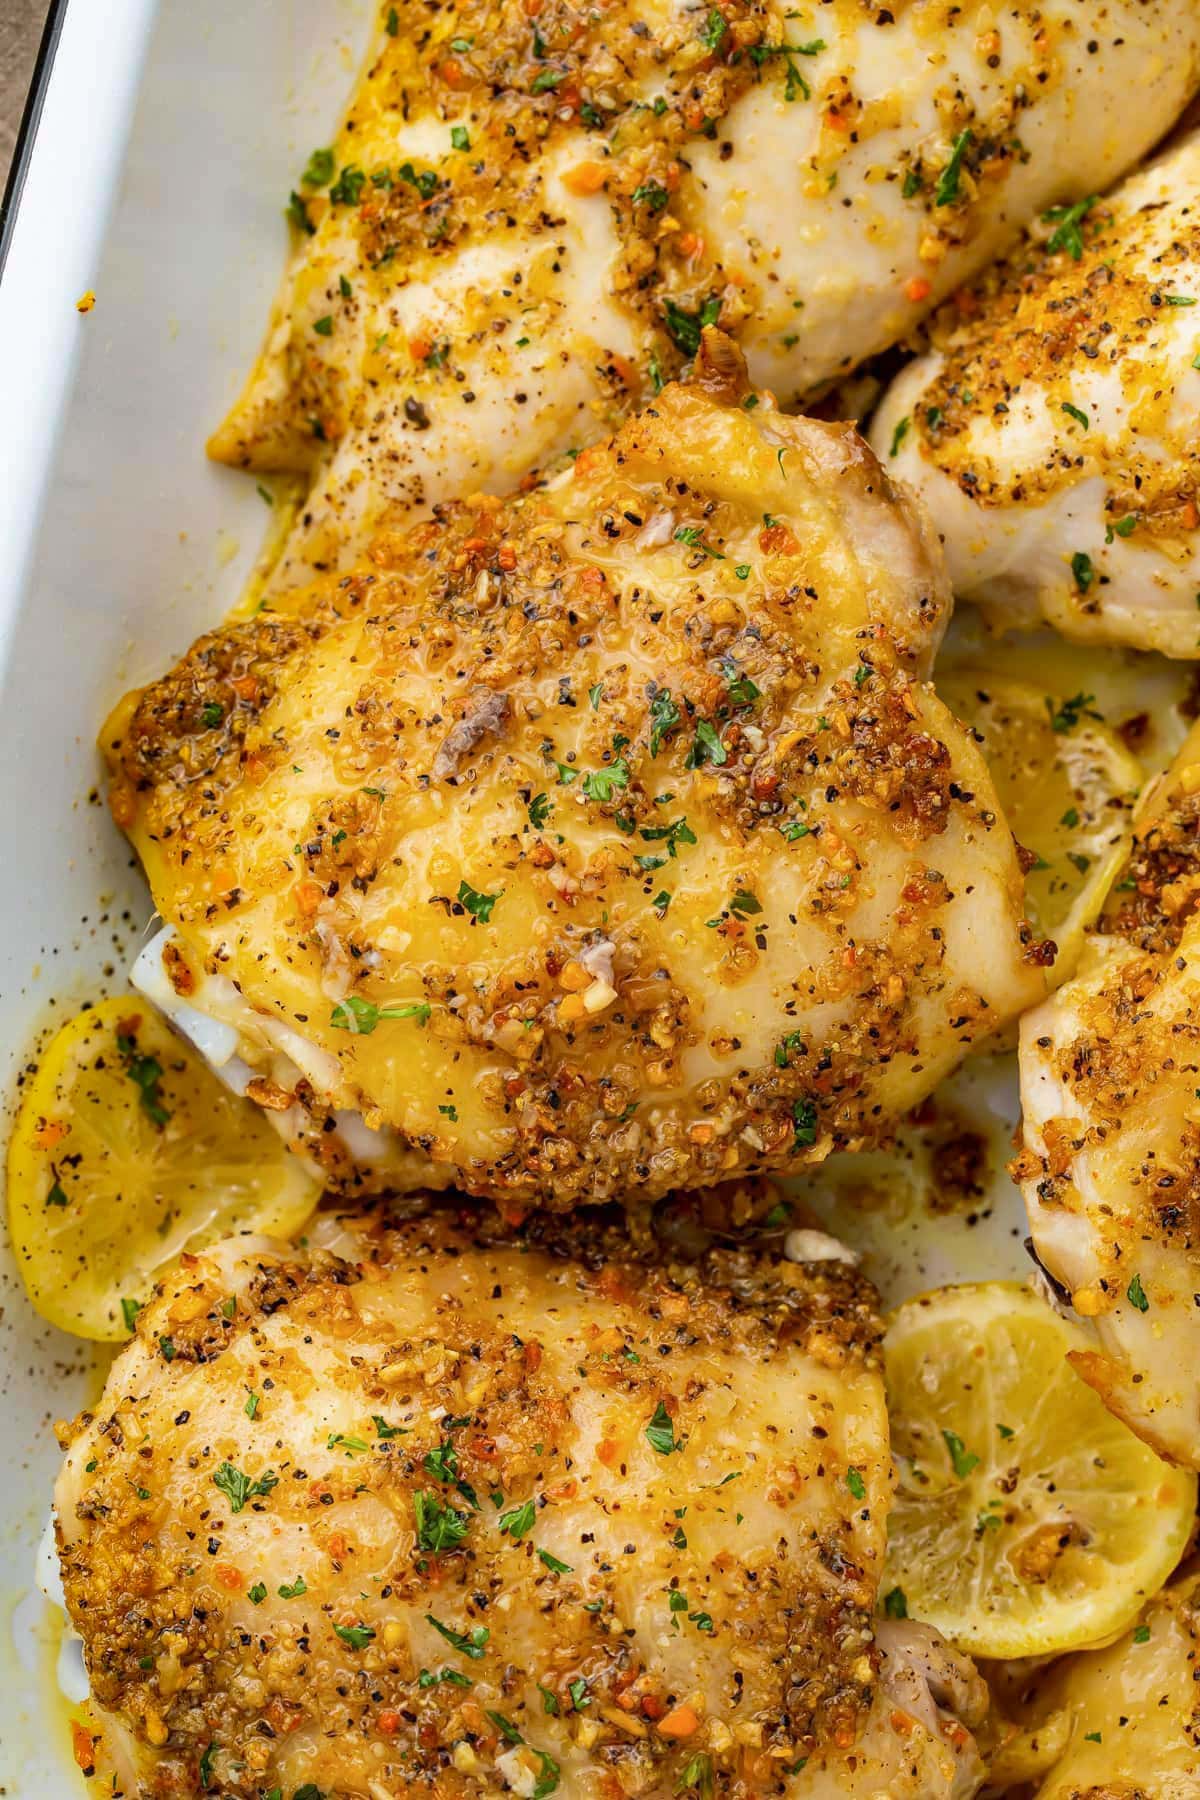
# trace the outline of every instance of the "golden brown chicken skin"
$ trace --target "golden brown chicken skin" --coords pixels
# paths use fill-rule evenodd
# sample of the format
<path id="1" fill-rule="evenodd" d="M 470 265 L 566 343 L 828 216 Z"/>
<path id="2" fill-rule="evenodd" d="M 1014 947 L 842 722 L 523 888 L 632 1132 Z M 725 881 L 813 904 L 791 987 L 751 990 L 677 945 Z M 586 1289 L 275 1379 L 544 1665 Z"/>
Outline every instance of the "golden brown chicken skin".
<path id="1" fill-rule="evenodd" d="M 290 203 L 294 249 L 256 369 L 210 448 L 224 462 L 309 475 L 312 487 L 272 579 L 278 592 L 327 567 L 349 568 L 387 501 L 418 511 L 482 485 L 509 492 L 534 468 L 597 440 L 691 360 L 707 322 L 738 334 L 756 380 L 791 401 L 910 333 L 922 315 L 1010 245 L 1022 225 L 1051 203 L 1105 190 L 1167 129 L 1200 80 L 1200 17 L 1189 0 L 1013 0 L 996 10 L 944 0 L 722 0 L 617 0 L 584 8 L 559 0 L 455 0 L 432 11 L 422 0 L 382 0 L 370 52 L 338 133 L 299 170 Z"/>
<path id="2" fill-rule="evenodd" d="M 95 1413 L 77 1420 L 55 1498 L 66 1598 L 84 1645 L 95 1703 L 96 1767 L 126 1796 L 344 1797 L 545 1795 L 611 1800 L 627 1795 L 878 1795 L 944 1799 L 975 1791 L 982 1769 L 968 1728 L 985 1703 L 973 1672 L 923 1628 L 895 1628 L 881 1650 L 871 1623 L 892 1484 L 873 1292 L 844 1260 L 799 1266 L 766 1249 L 673 1249 L 589 1213 L 566 1225 L 544 1223 L 517 1240 L 467 1212 L 411 1220 L 325 1215 L 304 1251 L 243 1239 L 186 1259 L 143 1312 Z"/>
<path id="3" fill-rule="evenodd" d="M 104 731 L 115 813 L 139 848 L 160 913 L 175 929 L 167 972 L 190 1007 L 233 1019 L 265 1105 L 334 1108 L 394 1134 L 393 1186 L 453 1183 L 522 1207 L 710 1184 L 739 1172 L 799 1166 L 879 1136 L 972 1047 L 1042 993 L 1041 952 L 1023 924 L 1021 870 L 981 755 L 926 682 L 950 602 L 938 556 L 919 515 L 850 428 L 785 417 L 742 385 L 733 348 L 714 332 L 703 362 L 708 386 L 677 387 L 548 489 L 509 503 L 479 498 L 377 543 L 358 573 L 203 638 L 171 673 L 121 706 Z"/>
<path id="4" fill-rule="evenodd" d="M 1196 1296 L 1200 1283 L 1200 988 L 1195 967 L 1200 941 L 1200 735 L 1195 727 L 1171 769 L 1146 796 L 1129 853 L 1074 979 L 1022 1019 L 1020 1056 L 1024 1149 L 1015 1170 L 1022 1183 L 1037 1255 L 1095 1333 L 1096 1349 L 1072 1354 L 1079 1371 L 1118 1415 L 1161 1454 L 1185 1466 L 1200 1467 L 1200 1312 Z"/>
<path id="5" fill-rule="evenodd" d="M 1195 273 L 1200 245 L 1200 134 L 1194 132 L 1102 199 L 1094 194 L 1049 214 L 1039 242 L 1027 243 L 989 271 L 977 291 L 963 295 L 950 327 L 940 320 L 935 348 L 901 372 L 872 422 L 872 442 L 929 505 L 944 544 L 956 595 L 983 605 L 999 629 L 1047 622 L 1071 638 L 1195 658 L 1200 650 L 1195 597 L 1200 577 L 1196 403 L 1200 385 L 1195 307 L 1200 299 Z"/>

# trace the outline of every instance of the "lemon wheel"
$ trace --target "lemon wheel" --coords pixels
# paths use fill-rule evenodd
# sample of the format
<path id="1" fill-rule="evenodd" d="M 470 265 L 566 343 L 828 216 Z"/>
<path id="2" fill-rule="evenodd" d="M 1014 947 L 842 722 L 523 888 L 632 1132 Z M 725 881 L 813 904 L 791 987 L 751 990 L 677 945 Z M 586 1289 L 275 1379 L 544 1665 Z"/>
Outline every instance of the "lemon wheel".
<path id="1" fill-rule="evenodd" d="M 180 1253 L 239 1230 L 287 1235 L 299 1230 L 319 1198 L 319 1185 L 257 1109 L 228 1091 L 192 1050 L 142 1000 L 108 999 L 69 1022 L 53 1039 L 25 1093 L 8 1152 L 10 1230 L 14 1252 L 35 1308 L 55 1325 L 87 1338 L 116 1341 L 126 1336 L 159 1271 Z"/>
<path id="2" fill-rule="evenodd" d="M 889 1410 L 899 1487 L 889 1525 L 888 1565 L 882 1592 L 887 1610 L 935 1625 L 954 1645 L 978 1657 L 1007 1658 L 1048 1655 L 1105 1641 L 1130 1626 L 1144 1604 L 1168 1579 L 1189 1541 L 1196 1501 L 1196 1476 L 1166 1465 L 1104 1406 L 1067 1363 L 1066 1354 L 1085 1340 L 1026 1287 L 998 1282 L 945 1288 L 907 1302 L 891 1316 L 885 1341 Z"/>
<path id="3" fill-rule="evenodd" d="M 949 707 L 978 731 L 1006 818 L 1017 839 L 1036 858 L 1026 877 L 1027 904 L 1033 925 L 1059 945 L 1052 980 L 1067 980 L 1077 962 L 1085 930 L 1096 918 L 1127 849 L 1132 806 L 1145 771 L 1098 715 L 1087 692 L 1057 697 L 1022 681 L 990 675 L 982 666 L 962 665 L 938 673 L 939 690 Z"/>

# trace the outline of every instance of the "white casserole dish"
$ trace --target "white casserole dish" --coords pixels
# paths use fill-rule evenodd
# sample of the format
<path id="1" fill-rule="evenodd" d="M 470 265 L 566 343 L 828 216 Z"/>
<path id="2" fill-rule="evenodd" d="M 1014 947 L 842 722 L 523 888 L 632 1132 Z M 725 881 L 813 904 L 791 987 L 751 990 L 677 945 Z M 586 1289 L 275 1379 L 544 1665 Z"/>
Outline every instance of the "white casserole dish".
<path id="1" fill-rule="evenodd" d="M 252 482 L 205 462 L 203 440 L 232 400 L 256 349 L 287 244 L 283 205 L 312 147 L 327 140 L 366 40 L 368 6 L 315 0 L 160 0 L 73 0 L 55 7 L 42 70 L 41 113 L 18 155 L 0 290 L 0 382 L 7 449 L 0 505 L 0 813 L 11 880 L 0 908 L 0 1089 L 10 1107 L 21 1066 L 50 1022 L 122 978 L 148 912 L 145 892 L 102 805 L 88 802 L 98 778 L 93 731 L 124 686 L 147 677 L 233 602 L 261 543 L 267 512 Z M 50 1609 L 29 1591 L 58 1456 L 51 1427 L 95 1394 L 90 1351 L 35 1319 L 4 1242 L 0 1247 L 0 1407 L 8 1471 L 0 1486 L 0 1791 L 19 1800 L 65 1800 L 86 1790 L 71 1764 L 66 1709 L 55 1699 Z M 96 309 L 80 316 L 75 301 L 94 288 Z"/>
<path id="2" fill-rule="evenodd" d="M 10 214 L 0 298 L 0 385 L 9 453 L 0 498 L 0 807 L 9 880 L 0 911 L 0 1089 L 11 1106 L 22 1066 L 45 1030 L 79 1003 L 123 982 L 149 914 L 145 890 L 98 796 L 94 732 L 117 696 L 163 666 L 235 601 L 260 546 L 268 516 L 252 481 L 205 462 L 203 439 L 229 406 L 256 351 L 286 247 L 283 205 L 313 146 L 327 142 L 367 36 L 366 0 L 206 0 L 69 0 L 55 8 L 56 42 L 15 216 Z M 22 1800 L 67 1800 L 86 1791 L 71 1765 L 68 1719 L 53 1682 L 54 1614 L 33 1588 L 34 1563 L 58 1458 L 51 1425 L 94 1398 L 99 1378 L 89 1349 L 44 1327 L 31 1312 L 5 1243 L 0 1240 L 0 1399 L 9 1473 L 0 1486 L 0 1791 Z M 939 1281 L 1025 1273 L 1023 1218 L 998 1150 L 990 1228 L 962 1219 L 938 1221 L 936 1241 L 882 1217 L 859 1225 L 892 1298 Z M 963 1079 L 1002 1147 L 1013 1122 L 1012 1084 L 1005 1071 L 977 1067 Z M 97 305 L 81 316 L 75 302 L 92 288 Z"/>

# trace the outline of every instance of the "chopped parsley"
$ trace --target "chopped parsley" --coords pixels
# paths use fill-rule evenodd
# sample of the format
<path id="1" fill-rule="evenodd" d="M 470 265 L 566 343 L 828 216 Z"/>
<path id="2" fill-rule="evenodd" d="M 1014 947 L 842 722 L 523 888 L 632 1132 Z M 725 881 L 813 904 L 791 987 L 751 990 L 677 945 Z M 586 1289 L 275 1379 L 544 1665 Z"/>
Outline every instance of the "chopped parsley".
<path id="1" fill-rule="evenodd" d="M 793 1150 L 810 1147 L 815 1144 L 817 1136 L 817 1111 L 813 1100 L 804 1098 L 794 1101 L 792 1110 L 794 1129 Z"/>
<path id="2" fill-rule="evenodd" d="M 339 1639 L 355 1650 L 362 1650 L 376 1637 L 374 1628 L 359 1624 L 350 1626 L 335 1625 L 334 1630 Z"/>
<path id="3" fill-rule="evenodd" d="M 676 1791 L 678 1793 L 693 1791 L 708 1800 L 714 1791 L 714 1777 L 712 1759 L 709 1753 L 701 1751 L 693 1754 L 683 1768 Z"/>
<path id="4" fill-rule="evenodd" d="M 664 210 L 669 200 L 668 191 L 657 182 L 642 182 L 634 191 L 632 198 L 634 205 L 644 204 L 652 214 Z"/>
<path id="5" fill-rule="evenodd" d="M 135 1329 L 137 1316 L 141 1309 L 141 1303 L 133 1298 L 122 1297 L 120 1304 L 124 1324 L 127 1331 L 131 1332 Z"/>
<path id="6" fill-rule="evenodd" d="M 1087 593 L 1095 578 L 1095 574 L 1092 562 L 1089 555 L 1084 552 L 1075 552 L 1071 559 L 1071 568 L 1078 591 L 1083 594 Z"/>
<path id="7" fill-rule="evenodd" d="M 1141 1624 L 1134 1630 L 1132 1641 L 1136 1644 L 1143 1644 L 1149 1641 L 1150 1637 L 1150 1630 L 1149 1626 L 1145 1624 Z"/>
<path id="8" fill-rule="evenodd" d="M 352 994 L 334 1007 L 330 1019 L 330 1026 L 356 1034 L 370 1035 L 381 1021 L 414 1019 L 422 1026 L 428 1022 L 432 1008 L 427 1002 L 411 1002 L 378 1006 Z"/>
<path id="9" fill-rule="evenodd" d="M 720 313 L 721 303 L 718 296 L 710 296 L 701 303 L 697 312 L 691 312 L 669 299 L 663 301 L 664 319 L 667 331 L 684 356 L 694 357 L 700 347 L 702 328 L 716 323 Z"/>
<path id="10" fill-rule="evenodd" d="M 846 1473 L 846 1485 L 853 1498 L 861 1502 L 865 1497 L 865 1486 L 861 1472 L 856 1467 L 851 1467 Z"/>
<path id="11" fill-rule="evenodd" d="M 748 705 L 761 696 L 761 691 L 750 677 L 740 672 L 732 661 L 726 660 L 722 665 L 722 670 L 727 686 L 728 697 L 735 706 Z"/>
<path id="12" fill-rule="evenodd" d="M 291 1599 L 303 1596 L 307 1593 L 307 1587 L 303 1575 L 298 1575 L 293 1583 L 280 1585 L 277 1590 L 278 1596 L 283 1599 Z"/>
<path id="13" fill-rule="evenodd" d="M 965 1449 L 962 1439 L 954 1433 L 943 1428 L 942 1435 L 950 1456 L 955 1476 L 959 1479 L 965 1479 L 979 1464 L 979 1457 Z"/>
<path id="14" fill-rule="evenodd" d="M 468 128 L 461 126 L 454 126 L 451 130 L 451 140 L 452 148 L 458 151 L 468 151 L 470 147 L 470 138 Z"/>
<path id="15" fill-rule="evenodd" d="M 608 768 L 587 773 L 584 778 L 581 791 L 587 799 L 603 803 L 611 801 L 615 791 L 628 789 L 630 772 L 625 759 L 618 757 Z"/>
<path id="16" fill-rule="evenodd" d="M 418 1686 L 422 1689 L 428 1689 L 440 1684 L 444 1684 L 469 1689 L 475 1684 L 465 1674 L 444 1666 L 438 1673 L 424 1668 L 418 1674 Z"/>
<path id="17" fill-rule="evenodd" d="M 702 528 L 693 526 L 684 526 L 677 529 L 674 534 L 675 540 L 700 551 L 714 560 L 726 560 L 724 554 L 714 549 L 704 541 Z"/>
<path id="18" fill-rule="evenodd" d="M 1143 1313 L 1148 1312 L 1150 1304 L 1139 1274 L 1135 1273 L 1127 1287 L 1127 1297 L 1131 1304 L 1139 1311 Z"/>
<path id="19" fill-rule="evenodd" d="M 161 1130 L 169 1121 L 172 1115 L 163 1105 L 161 1087 L 164 1070 L 154 1055 L 138 1055 L 135 1036 L 119 1032 L 117 1042 L 125 1061 L 127 1076 L 139 1090 L 141 1108 Z"/>
<path id="20" fill-rule="evenodd" d="M 886 1616 L 895 1619 L 906 1619 L 908 1615 L 907 1599 L 903 1589 L 897 1586 L 891 1589 L 884 1597 L 884 1608 Z"/>
<path id="21" fill-rule="evenodd" d="M 1090 421 L 1087 413 L 1070 402 L 1062 402 L 1062 409 L 1065 413 L 1079 424 L 1086 432 L 1089 428 Z"/>
<path id="22" fill-rule="evenodd" d="M 528 817 L 533 828 L 539 830 L 544 826 L 549 815 L 553 809 L 553 805 L 545 791 L 534 796 L 528 806 Z"/>
<path id="23" fill-rule="evenodd" d="M 333 149 L 326 147 L 314 149 L 301 178 L 302 184 L 317 187 L 327 186 L 333 179 L 335 168 L 335 159 Z"/>
<path id="24" fill-rule="evenodd" d="M 573 1572 L 572 1566 L 561 1561 L 548 1551 L 538 1548 L 537 1555 L 547 1569 L 556 1574 L 564 1574 Z"/>
<path id="25" fill-rule="evenodd" d="M 468 1535 L 470 1519 L 443 1502 L 435 1495 L 418 1490 L 413 1496 L 417 1541 L 419 1548 L 435 1554 L 440 1554 L 458 1547 Z"/>
<path id="26" fill-rule="evenodd" d="M 954 141 L 950 158 L 940 175 L 935 190 L 935 205 L 939 207 L 953 204 L 960 198 L 960 175 L 965 155 L 973 140 L 973 133 L 970 128 L 964 128 Z"/>
<path id="27" fill-rule="evenodd" d="M 1045 704 L 1053 731 L 1060 734 L 1073 730 L 1084 716 L 1098 719 L 1101 715 L 1092 710 L 1095 695 L 1080 692 L 1056 705 L 1052 699 L 1046 697 Z"/>
<path id="28" fill-rule="evenodd" d="M 278 1484 L 278 1476 L 269 1469 L 255 1481 L 229 1462 L 223 1461 L 211 1478 L 214 1485 L 228 1498 L 232 1513 L 239 1514 L 251 1498 L 267 1496 Z"/>
<path id="29" fill-rule="evenodd" d="M 785 101 L 792 104 L 799 96 L 807 100 L 811 98 L 811 88 L 793 59 L 797 56 L 815 56 L 827 47 L 823 39 L 816 39 L 806 44 L 762 44 L 750 47 L 748 54 L 753 64 L 758 67 L 775 57 L 783 57 L 786 66 Z"/>
<path id="30" fill-rule="evenodd" d="M 340 1448 L 349 1456 L 353 1456 L 360 1451 L 365 1451 L 369 1445 L 363 1443 L 362 1438 L 348 1438 L 343 1431 L 331 1431 L 326 1439 L 326 1451 L 335 1451 Z"/>
<path id="31" fill-rule="evenodd" d="M 649 712 L 650 720 L 650 755 L 657 756 L 664 740 L 679 723 L 681 716 L 678 708 L 672 698 L 670 689 L 660 688 L 655 693 L 651 701 Z"/>
<path id="32" fill-rule="evenodd" d="M 355 165 L 351 164 L 344 167 L 340 173 L 337 180 L 329 189 L 329 198 L 335 204 L 355 206 L 359 203 L 366 178 L 364 171 Z"/>
<path id="33" fill-rule="evenodd" d="M 652 1448 L 660 1455 L 668 1455 L 682 1448 L 675 1436 L 673 1422 L 663 1403 L 660 1399 L 649 1423 L 645 1429 L 645 1435 Z"/>
<path id="34" fill-rule="evenodd" d="M 685 816 L 681 816 L 679 819 L 660 827 L 641 827 L 639 834 L 644 841 L 664 841 L 670 859 L 676 857 L 678 844 L 694 845 L 698 841 L 696 835 L 689 825 Z M 654 859 L 654 866 L 662 866 L 661 859 Z"/>
<path id="35" fill-rule="evenodd" d="M 472 1660 L 479 1660 L 483 1658 L 490 1635 L 489 1629 L 484 1626 L 473 1627 L 470 1632 L 465 1634 L 445 1625 L 432 1614 L 425 1614 L 426 1621 L 454 1648 Z"/>
<path id="36" fill-rule="evenodd" d="M 706 762 L 718 767 L 728 762 L 728 753 L 715 728 L 708 720 L 698 720 L 695 729 L 695 737 L 684 766 L 690 769 L 700 768 Z"/>
<path id="37" fill-rule="evenodd" d="M 536 1502 L 531 1496 L 519 1506 L 501 1514 L 498 1523 L 498 1528 L 502 1534 L 508 1534 L 513 1541 L 518 1541 L 532 1530 L 536 1521 Z"/>
<path id="38" fill-rule="evenodd" d="M 898 453 L 911 426 L 911 419 L 910 415 L 905 415 L 897 423 L 894 429 L 889 450 L 889 457 L 894 458 Z"/>
<path id="39" fill-rule="evenodd" d="M 427 1452 L 423 1460 L 423 1467 L 434 1479 L 453 1484 L 474 1510 L 479 1511 L 478 1498 L 473 1488 L 460 1474 L 457 1453 L 448 1438 L 443 1440 L 434 1450 Z M 453 1423 L 447 1421 L 446 1430 L 453 1428 Z"/>
<path id="40" fill-rule="evenodd" d="M 716 53 L 725 38 L 728 28 L 727 22 L 720 10 L 716 7 L 710 7 L 700 34 L 701 40 L 710 52 Z"/>
<path id="41" fill-rule="evenodd" d="M 1052 207 L 1041 215 L 1044 223 L 1053 224 L 1055 228 L 1047 242 L 1047 250 L 1052 254 L 1066 250 L 1075 261 L 1080 261 L 1083 253 L 1083 241 L 1080 225 L 1098 201 L 1098 196 L 1094 195 L 1069 205 L 1062 204 Z"/>
<path id="42" fill-rule="evenodd" d="M 460 883 L 457 898 L 463 906 L 479 923 L 487 924 L 490 920 L 495 903 L 502 897 L 503 890 L 493 894 L 486 894 L 472 888 L 464 879 Z"/>

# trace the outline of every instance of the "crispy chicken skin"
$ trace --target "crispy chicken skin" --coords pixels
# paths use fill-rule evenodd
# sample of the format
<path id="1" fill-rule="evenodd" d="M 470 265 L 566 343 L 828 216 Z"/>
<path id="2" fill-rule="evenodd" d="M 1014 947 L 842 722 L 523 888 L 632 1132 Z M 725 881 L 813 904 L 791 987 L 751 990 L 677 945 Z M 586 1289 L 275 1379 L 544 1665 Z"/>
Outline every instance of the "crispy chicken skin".
<path id="1" fill-rule="evenodd" d="M 1043 993 L 1042 954 L 1023 924 L 1019 862 L 980 753 L 925 680 L 950 604 L 939 559 L 916 511 L 850 428 L 785 417 L 741 387 L 733 346 L 711 332 L 698 387 L 677 386 L 543 493 L 443 507 L 437 519 L 380 539 L 357 572 L 204 638 L 168 676 L 120 706 L 104 733 L 115 813 L 139 849 L 161 915 L 177 928 L 170 976 L 200 1011 L 215 980 L 242 1005 L 245 1055 L 262 1061 L 279 1026 L 307 1073 L 274 1069 L 270 1105 L 309 1100 L 393 1130 L 404 1154 L 393 1185 L 452 1184 L 523 1207 L 649 1194 L 769 1168 L 797 1167 L 878 1137 L 975 1044 Z"/>
<path id="2" fill-rule="evenodd" d="M 1200 951 L 1200 733 L 1195 728 L 1172 770 L 1146 802 L 1130 860 L 1118 879 L 1079 974 L 1021 1022 L 1020 1054 L 1024 1149 L 1018 1165 L 1038 1257 L 1081 1315 L 1094 1324 L 1098 1349 L 1073 1356 L 1081 1374 L 1145 1440 L 1173 1461 L 1200 1468 Z"/>
<path id="3" fill-rule="evenodd" d="M 55 1498 L 66 1598 L 85 1648 L 95 1704 L 98 1765 L 126 1795 L 197 1796 L 208 1788 L 252 1800 L 268 1790 L 370 1800 L 417 1794 L 593 1797 L 890 1795 L 905 1800 L 971 1795 L 983 1774 L 970 1731 L 987 1706 L 977 1676 L 923 1627 L 895 1627 L 881 1650 L 872 1623 L 892 1481 L 873 1292 L 845 1261 L 798 1266 L 765 1249 L 702 1249 L 691 1257 L 593 1213 L 507 1238 L 483 1217 L 459 1211 L 413 1219 L 324 1215 L 305 1250 L 234 1240 L 183 1262 L 144 1311 L 95 1412 L 76 1421 Z"/>
<path id="4" fill-rule="evenodd" d="M 906 335 L 925 312 L 1009 245 L 1023 224 L 1052 202 L 1107 189 L 1167 129 L 1198 84 L 1200 15 L 1190 0 L 1025 0 L 999 8 L 941 0 L 808 0 L 801 6 L 730 0 L 719 7 L 659 0 L 594 8 L 460 0 L 438 11 L 403 0 L 380 8 L 380 29 L 335 143 L 314 157 L 293 198 L 294 250 L 261 357 L 241 399 L 212 441 L 212 454 L 238 466 L 309 473 L 313 491 L 273 580 L 277 591 L 327 566 L 351 567 L 364 532 L 387 501 L 419 508 L 485 486 L 508 491 L 532 468 L 601 436 L 694 354 L 700 323 L 716 320 L 741 338 L 755 379 L 788 402 Z"/>
<path id="5" fill-rule="evenodd" d="M 1200 280 L 1200 134 L 1193 134 L 1106 199 L 1094 198 L 988 274 L 963 323 L 898 377 L 874 421 L 871 439 L 894 473 L 913 483 L 928 504 L 943 538 L 955 592 L 985 607 L 999 626 L 1051 623 L 1070 637 L 1193 658 L 1200 654 L 1200 443 L 1197 433 Z"/>
<path id="6" fill-rule="evenodd" d="M 1074 1655 L 1059 1662 L 1041 1682 L 1035 1682 L 1031 1717 L 1053 1732 L 1069 1731 L 1066 1751 L 1036 1791 L 1036 1800 L 1190 1800 L 1200 1789 L 1200 1581 L 1193 1572 L 1169 1587 L 1147 1608 L 1139 1625 L 1106 1649 Z"/>

